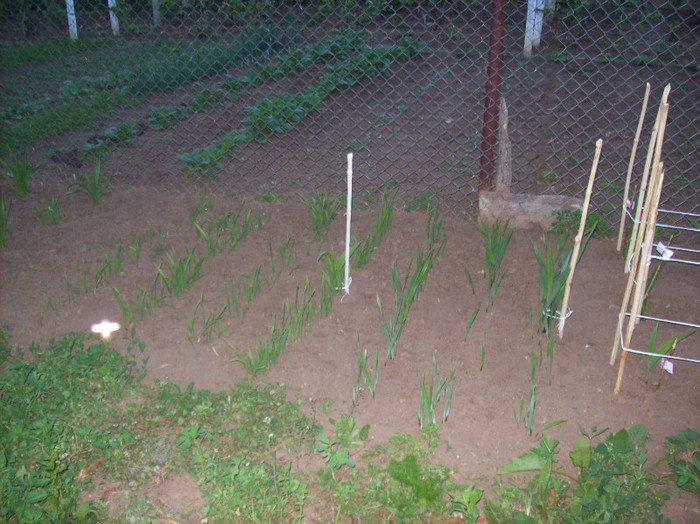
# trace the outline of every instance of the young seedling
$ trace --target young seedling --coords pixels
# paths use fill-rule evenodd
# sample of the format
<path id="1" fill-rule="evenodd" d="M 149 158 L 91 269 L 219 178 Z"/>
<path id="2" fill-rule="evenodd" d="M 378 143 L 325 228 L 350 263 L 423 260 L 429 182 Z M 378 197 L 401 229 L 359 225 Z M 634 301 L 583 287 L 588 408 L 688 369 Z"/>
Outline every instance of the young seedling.
<path id="1" fill-rule="evenodd" d="M 382 196 L 382 204 L 378 215 L 373 224 L 371 232 L 361 244 L 357 248 L 354 253 L 353 260 L 353 267 L 357 269 L 365 265 L 369 260 L 370 256 L 376 248 L 384 239 L 391 225 L 393 208 L 393 197 L 385 191 Z"/>
<path id="2" fill-rule="evenodd" d="M 463 269 L 465 273 L 465 275 L 469 284 L 473 295 L 475 294 L 475 292 L 473 280 L 471 274 L 466 266 L 467 265 L 463 265 Z"/>
<path id="3" fill-rule="evenodd" d="M 210 344 L 212 343 L 215 336 L 221 337 L 228 329 L 228 326 L 222 327 L 221 323 L 228 310 L 228 306 L 225 302 L 218 311 L 214 310 L 202 320 L 202 329 L 199 335 Z"/>
<path id="4" fill-rule="evenodd" d="M 322 315 L 326 316 L 330 313 L 334 296 L 342 289 L 344 279 L 345 261 L 343 253 L 336 257 L 332 249 L 330 252 L 325 251 L 320 254 L 317 260 L 321 266 L 321 289 L 320 310 Z M 358 244 L 356 244 L 349 249 L 353 253 Z"/>
<path id="5" fill-rule="evenodd" d="M 114 255 L 109 255 L 103 247 L 100 248 L 104 256 L 104 260 L 97 270 L 95 278 L 95 288 L 97 288 L 100 284 L 105 282 L 107 277 L 121 273 L 123 268 L 122 255 L 122 242 L 120 236 L 114 247 Z"/>
<path id="6" fill-rule="evenodd" d="M 194 225 L 197 238 L 202 238 L 207 246 L 207 258 L 210 260 L 223 250 L 221 239 L 218 235 L 214 238 L 214 232 L 217 229 L 209 222 L 206 232 L 201 225 L 195 222 Z"/>
<path id="7" fill-rule="evenodd" d="M 29 194 L 28 181 L 32 174 L 36 171 L 36 167 L 28 161 L 26 151 L 21 156 L 16 154 L 12 149 L 8 149 L 7 158 L 5 159 L 0 158 L 0 166 L 5 171 L 3 177 L 10 187 L 13 193 L 17 196 L 21 196 Z"/>
<path id="8" fill-rule="evenodd" d="M 141 248 L 143 240 L 142 237 L 138 237 L 135 241 L 136 242 L 129 247 L 129 253 L 130 259 L 134 265 L 138 266 L 140 259 Z"/>
<path id="9" fill-rule="evenodd" d="M 359 333 L 356 332 L 357 342 L 358 346 L 357 350 L 358 364 L 358 375 L 355 386 L 353 388 L 353 405 L 357 404 L 357 399 L 362 388 L 362 383 L 365 383 L 373 399 L 375 396 L 376 388 L 378 381 L 378 373 L 379 367 L 378 354 L 378 350 L 375 350 L 375 354 L 373 374 L 370 373 L 368 362 L 368 355 L 367 348 L 361 348 L 359 340 Z"/>
<path id="10" fill-rule="evenodd" d="M 416 270 L 412 275 L 410 264 L 402 281 L 396 266 L 396 259 L 392 264 L 392 278 L 394 293 L 395 308 L 393 317 L 387 321 L 379 296 L 377 294 L 377 303 L 383 323 L 387 350 L 387 359 L 393 360 L 395 358 L 396 344 L 400 337 L 411 307 L 413 303 L 417 298 L 427 278 L 428 272 L 432 264 L 430 260 L 424 257 L 422 250 L 418 247 L 417 252 Z"/>
<path id="11" fill-rule="evenodd" d="M 283 267 L 288 268 L 290 273 L 294 272 L 297 268 L 296 264 L 298 259 L 297 249 L 295 249 L 293 241 L 289 234 L 287 234 L 284 241 L 278 246 L 277 250 Z"/>
<path id="12" fill-rule="evenodd" d="M 309 293 L 310 285 L 307 277 L 306 285 L 303 288 L 303 292 L 300 297 L 301 286 L 297 285 L 295 295 L 294 306 L 290 305 L 289 299 L 286 300 L 283 308 L 282 323 L 288 330 L 289 341 L 293 343 L 305 333 L 310 331 L 316 307 L 315 302 L 313 298 L 314 292 Z"/>
<path id="13" fill-rule="evenodd" d="M 262 281 L 260 276 L 261 272 L 261 265 L 259 264 L 250 275 L 245 274 L 241 275 L 241 279 L 245 300 L 245 309 L 248 310 L 253 300 L 262 289 Z"/>
<path id="14" fill-rule="evenodd" d="M 309 208 L 311 215 L 311 223 L 314 234 L 314 240 L 321 242 L 324 240 L 332 221 L 336 216 L 338 211 L 343 203 L 340 199 L 336 200 L 331 200 L 326 192 L 321 192 L 315 189 L 311 198 L 301 197 L 302 202 Z"/>
<path id="15" fill-rule="evenodd" d="M 229 251 L 233 251 L 244 238 L 246 237 L 253 225 L 254 219 L 259 229 L 261 226 L 261 217 L 257 212 L 254 216 L 251 209 L 244 213 L 241 207 L 236 215 L 231 217 L 231 221 L 227 228 L 229 236 Z"/>
<path id="16" fill-rule="evenodd" d="M 656 354 L 647 356 L 647 381 L 651 370 L 665 355 L 669 355 L 676 348 L 677 343 L 691 336 L 697 331 L 696 329 L 690 330 L 682 334 L 667 340 L 658 347 L 656 345 L 657 334 L 659 325 L 657 321 L 648 342 L 647 352 Z"/>
<path id="17" fill-rule="evenodd" d="M 36 203 L 34 213 L 42 225 L 55 225 L 59 223 L 61 216 L 60 216 L 58 200 L 56 197 L 52 197 L 51 201 L 49 202 L 44 201 L 43 207 Z"/>
<path id="18" fill-rule="evenodd" d="M 11 203 L 4 198 L 0 192 L 0 248 L 4 247 L 6 242 L 7 228 Z"/>
<path id="19" fill-rule="evenodd" d="M 447 420 L 451 407 L 453 389 L 451 384 L 454 378 L 455 373 L 452 361 L 450 359 L 450 375 L 441 381 L 438 372 L 435 353 L 433 353 L 433 359 L 434 375 L 430 376 L 426 387 L 425 375 L 419 375 L 420 391 L 418 416 L 419 424 L 421 429 L 427 424 L 436 425 L 436 411 L 437 405 L 441 397 L 445 395 L 445 401 L 442 419 L 443 424 Z"/>
<path id="20" fill-rule="evenodd" d="M 99 204 L 110 183 L 112 178 L 111 173 L 105 180 L 101 180 L 101 163 L 97 160 L 92 175 L 86 173 L 82 173 L 76 176 L 76 181 L 69 187 L 68 194 L 79 192 L 85 193 L 89 197 L 94 206 Z"/>
<path id="21" fill-rule="evenodd" d="M 465 339 L 466 341 L 469 332 L 479 312 L 479 308 L 477 307 L 473 312 L 469 319 L 468 319 L 465 330 Z"/>
<path id="22" fill-rule="evenodd" d="M 543 237 L 543 251 L 540 250 L 536 243 L 532 242 L 533 247 L 539 266 L 539 291 L 540 296 L 538 316 L 538 329 L 540 336 L 544 335 L 546 339 L 547 357 L 550 367 L 553 357 L 553 349 L 556 327 L 561 315 L 567 313 L 558 311 L 560 310 L 571 265 L 571 257 L 573 249 L 573 244 L 565 247 L 566 237 L 559 234 L 556 239 L 557 247 L 555 256 L 552 242 Z"/>
<path id="23" fill-rule="evenodd" d="M 191 287 L 202 275 L 202 271 L 203 259 L 194 255 L 194 249 L 190 250 L 186 249 L 186 253 L 184 257 L 175 259 L 170 255 L 168 255 L 170 275 L 166 275 L 162 267 L 162 263 L 156 264 L 156 281 L 154 287 L 160 280 L 161 291 L 167 290 L 171 298 L 176 297 Z"/>
<path id="24" fill-rule="evenodd" d="M 530 375 L 531 382 L 527 408 L 525 414 L 525 424 L 531 436 L 535 418 L 536 394 L 537 386 L 536 381 L 535 360 L 534 351 L 531 350 L 530 360 L 531 366 L 531 377 Z"/>
<path id="25" fill-rule="evenodd" d="M 507 220 L 501 229 L 501 222 L 497 221 L 490 225 L 483 222 L 479 225 L 476 225 L 477 229 L 484 239 L 485 251 L 485 274 L 487 278 L 487 309 L 492 305 L 495 298 L 496 293 L 505 274 L 500 268 L 502 262 L 512 236 L 513 230 L 508 228 L 509 222 Z"/>

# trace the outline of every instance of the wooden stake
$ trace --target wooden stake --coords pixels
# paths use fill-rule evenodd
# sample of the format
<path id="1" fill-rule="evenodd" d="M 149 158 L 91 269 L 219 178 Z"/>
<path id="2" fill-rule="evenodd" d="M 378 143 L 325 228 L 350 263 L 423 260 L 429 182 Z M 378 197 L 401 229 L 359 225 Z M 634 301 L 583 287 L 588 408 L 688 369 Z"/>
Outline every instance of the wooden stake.
<path id="1" fill-rule="evenodd" d="M 643 241 L 646 230 L 646 226 L 638 227 L 640 223 L 637 223 L 635 229 L 637 229 L 635 236 L 630 239 L 630 264 L 625 266 L 629 274 L 628 280 L 620 310 L 610 361 L 610 365 L 614 365 L 619 347 L 621 339 L 622 328 L 633 290 L 638 293 L 638 288 L 640 273 L 639 267 L 643 259 L 642 252 Z M 647 211 L 651 208 L 651 203 L 654 193 L 653 188 L 656 187 L 659 171 L 657 165 L 652 172 L 652 179 L 649 185 L 653 189 L 648 192 L 646 202 L 640 202 L 638 207 L 645 207 L 645 212 L 642 216 L 642 220 L 647 220 L 649 215 Z"/>
<path id="2" fill-rule="evenodd" d="M 578 232 L 575 238 L 575 242 L 570 264 L 570 269 L 565 288 L 565 291 L 561 307 L 560 317 L 558 329 L 559 329 L 559 338 L 563 339 L 563 332 L 566 318 L 571 285 L 585 228 L 590 199 L 600 157 L 603 141 L 599 138 L 596 143 L 596 148 L 587 188 L 584 200 Z"/>
<path id="3" fill-rule="evenodd" d="M 638 321 L 639 303 L 637 297 L 641 291 L 642 296 L 646 287 L 646 277 L 648 270 L 648 263 L 654 236 L 659 202 L 664 178 L 663 165 L 659 166 L 660 173 L 657 184 L 652 188 L 653 198 L 649 224 L 647 228 L 646 243 L 644 247 L 644 256 L 638 265 L 639 269 L 638 275 L 644 279 L 642 282 L 639 278 L 636 284 L 635 302 L 637 306 L 633 305 L 630 313 L 630 317 L 625 338 L 625 347 L 629 347 L 634 329 L 635 325 Z M 627 351 L 623 351 L 620 361 L 616 383 L 614 391 L 616 395 L 619 393 L 624 372 L 625 363 L 627 355 Z"/>
<path id="4" fill-rule="evenodd" d="M 624 321 L 634 285 L 639 282 L 635 279 L 639 270 L 640 254 L 650 209 L 651 195 L 646 195 L 647 187 L 656 187 L 655 181 L 649 181 L 649 174 L 651 170 L 652 160 L 660 157 L 661 144 L 659 137 L 663 139 L 668 111 L 668 97 L 670 90 L 670 83 L 664 90 L 657 114 L 656 120 L 652 129 L 637 205 L 634 222 L 624 269 L 624 273 L 630 273 L 620 311 L 610 359 L 610 365 L 614 365 L 620 345 Z M 656 169 L 652 173 L 652 179 L 656 178 L 659 173 L 657 161 L 654 165 Z M 626 358 L 624 351 L 622 358 Z"/>
<path id="5" fill-rule="evenodd" d="M 638 203 L 633 226 L 633 230 L 631 238 L 636 238 L 639 226 L 643 219 L 639 219 L 645 212 L 643 205 L 648 184 L 648 179 L 651 166 L 660 162 L 660 147 L 659 136 L 663 137 L 668 109 L 668 97 L 670 90 L 670 84 L 668 84 L 664 90 L 657 114 L 657 118 L 653 127 L 648 150 L 638 198 Z M 631 242 L 628 251 L 624 271 L 628 273 L 633 249 Z"/>
<path id="6" fill-rule="evenodd" d="M 634 162 L 639 141 L 647 108 L 650 91 L 650 84 L 646 82 L 646 88 L 637 128 L 629 161 L 624 192 L 622 206 L 621 218 L 617 244 L 618 253 L 621 249 L 626 217 L 626 211 L 628 203 L 630 185 Z"/>

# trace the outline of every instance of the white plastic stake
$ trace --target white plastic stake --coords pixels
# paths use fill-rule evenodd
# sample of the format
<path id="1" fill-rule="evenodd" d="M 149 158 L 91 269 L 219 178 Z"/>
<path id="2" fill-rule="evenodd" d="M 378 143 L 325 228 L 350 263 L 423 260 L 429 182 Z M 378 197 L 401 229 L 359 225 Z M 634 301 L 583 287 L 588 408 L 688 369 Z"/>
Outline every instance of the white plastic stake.
<path id="1" fill-rule="evenodd" d="M 345 259 L 345 276 L 343 288 L 344 294 L 342 298 L 349 294 L 349 290 L 352 279 L 349 275 L 350 263 L 351 222 L 352 200 L 352 189 L 353 167 L 353 153 L 347 153 L 347 196 L 346 219 Z"/>
<path id="2" fill-rule="evenodd" d="M 119 21 L 116 12 L 117 7 L 116 0 L 108 0 L 108 5 L 109 15 L 112 32 L 114 36 L 119 36 Z"/>
<path id="3" fill-rule="evenodd" d="M 71 40 L 77 40 L 78 36 L 77 24 L 75 12 L 74 4 L 73 0 L 66 0 L 66 10 L 67 18 L 68 22 L 69 34 Z"/>
<path id="4" fill-rule="evenodd" d="M 158 28 L 161 24 L 161 19 L 159 7 L 159 0 L 152 0 L 152 7 L 153 25 Z"/>

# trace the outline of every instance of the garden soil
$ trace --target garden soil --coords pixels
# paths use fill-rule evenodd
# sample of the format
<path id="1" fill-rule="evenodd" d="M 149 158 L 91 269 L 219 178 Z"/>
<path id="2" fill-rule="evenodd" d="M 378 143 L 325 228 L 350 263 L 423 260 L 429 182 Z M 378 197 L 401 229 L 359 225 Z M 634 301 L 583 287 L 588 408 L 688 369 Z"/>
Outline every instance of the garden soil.
<path id="1" fill-rule="evenodd" d="M 649 465 L 663 457 L 664 439 L 688 426 L 700 430 L 700 366 L 685 362 L 676 363 L 672 375 L 653 368 L 647 379 L 647 358 L 630 353 L 620 394 L 613 393 L 618 366 L 608 364 L 627 276 L 614 239 L 592 239 L 576 270 L 563 340 L 557 341 L 551 366 L 541 363 L 537 329 L 538 269 L 532 243 L 541 241 L 542 231 L 516 231 L 502 265 L 505 274 L 492 306 L 487 309 L 483 239 L 471 221 L 443 212 L 447 246 L 411 309 L 393 361 L 387 361 L 382 322 L 377 305 L 378 297 L 389 316 L 394 310 L 391 268 L 394 261 L 402 275 L 415 260 L 417 246 L 425 249 L 427 214 L 421 211 L 408 212 L 397 202 L 390 230 L 365 267 L 353 271 L 349 295 L 336 295 L 330 316 L 315 315 L 311 331 L 286 348 L 276 364 L 257 379 L 287 384 L 290 399 L 302 399 L 304 410 L 322 424 L 342 413 L 352 414 L 359 424 L 370 424 L 370 447 L 400 432 L 418 436 L 419 377 L 433 374 L 433 358 L 443 379 L 454 369 L 454 392 L 448 419 L 437 423 L 442 442 L 434 458 L 455 470 L 455 478 L 489 490 L 500 466 L 536 445 L 545 425 L 564 420 L 546 431 L 560 441 L 560 466 L 571 471 L 568 453 L 582 429 L 610 427 L 610 432 L 643 423 L 649 431 Z M 316 257 L 323 251 L 342 253 L 345 226 L 342 211 L 334 221 L 323 244 L 313 239 L 309 210 L 296 198 L 269 201 L 204 194 L 193 189 L 187 194 L 170 194 L 146 188 L 112 187 L 96 207 L 82 194 L 65 195 L 65 187 L 35 180 L 30 197 L 13 198 L 6 247 L 0 251 L 0 319 L 9 325 L 13 342 L 22 347 L 86 329 L 103 319 L 123 322 L 112 288 L 131 298 L 139 285 L 146 290 L 153 282 L 156 264 L 170 255 L 183 256 L 185 248 L 207 250 L 202 239 L 197 240 L 193 223 L 249 208 L 262 219 L 234 251 L 220 254 L 204 264 L 204 275 L 190 290 L 135 323 L 135 335 L 145 343 L 144 357 L 148 357 L 148 381 L 166 379 L 215 391 L 226 390 L 248 375 L 231 348 L 254 350 L 259 339 L 268 335 L 275 315 L 279 321 L 284 301 L 307 279 L 318 290 L 321 275 Z M 669 262 L 654 287 L 648 306 L 650 315 L 696 322 L 700 307 L 697 269 Z M 187 322 L 195 315 L 195 330 L 200 332 L 204 316 L 222 307 L 225 280 L 253 274 L 259 264 L 263 281 L 262 291 L 253 301 L 243 320 L 227 317 L 222 325 L 226 332 L 209 342 L 199 334 L 192 344 L 187 337 Z M 169 507 L 197 508 L 196 483 L 176 477 L 142 488 L 145 494 Z M 371 364 L 379 353 L 378 382 L 374 398 L 364 389 L 353 405 L 353 390 L 358 374 L 358 347 L 367 349 Z M 700 522 L 700 501 L 674 489 L 665 513 L 677 523 Z M 297 254 L 293 269 L 285 268 L 273 284 L 269 243 L 275 254 L 288 235 Z M 379 205 L 358 201 L 353 214 L 353 234 L 362 239 L 368 234 Z M 95 276 L 107 253 L 112 254 L 121 238 L 123 269 L 95 287 Z M 39 224 L 34 207 L 58 194 L 63 220 L 56 226 Z M 536 402 L 532 435 L 525 426 L 518 406 L 527 404 L 531 388 L 531 359 L 535 357 Z M 654 325 L 645 321 L 636 329 L 633 346 L 644 350 Z M 698 359 L 699 334 L 678 345 L 677 354 Z M 131 329 L 121 329 L 111 344 L 124 352 Z M 138 265 L 128 257 L 139 236 L 143 239 Z M 679 334 L 679 328 L 659 327 L 659 341 Z M 70 293 L 68 289 L 84 277 L 90 292 Z M 110 503 L 118 503 L 119 494 L 106 491 L 101 495 Z M 468 320 L 477 308 L 479 312 L 465 337 Z M 324 521 L 323 515 L 309 515 L 309 522 Z M 308 457 L 309 468 L 319 464 Z M 197 523 L 196 510 L 188 518 Z"/>

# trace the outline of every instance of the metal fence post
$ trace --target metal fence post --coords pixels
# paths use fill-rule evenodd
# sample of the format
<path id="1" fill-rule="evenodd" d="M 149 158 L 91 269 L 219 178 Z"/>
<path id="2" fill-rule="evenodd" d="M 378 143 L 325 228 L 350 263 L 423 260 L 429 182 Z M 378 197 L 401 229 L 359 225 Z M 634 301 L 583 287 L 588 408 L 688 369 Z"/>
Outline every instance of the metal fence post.
<path id="1" fill-rule="evenodd" d="M 491 32 L 489 46 L 487 69 L 487 76 L 485 88 L 485 106 L 480 154 L 480 165 L 478 192 L 491 189 L 493 182 L 495 148 L 497 139 L 498 117 L 498 102 L 500 95 L 501 72 L 503 65 L 503 59 L 505 28 L 505 20 L 507 0 L 493 0 L 492 7 Z"/>

